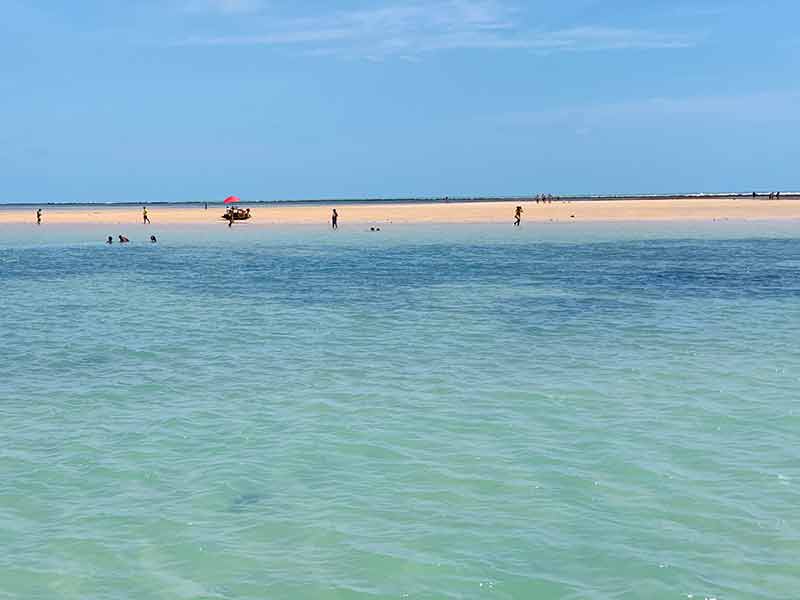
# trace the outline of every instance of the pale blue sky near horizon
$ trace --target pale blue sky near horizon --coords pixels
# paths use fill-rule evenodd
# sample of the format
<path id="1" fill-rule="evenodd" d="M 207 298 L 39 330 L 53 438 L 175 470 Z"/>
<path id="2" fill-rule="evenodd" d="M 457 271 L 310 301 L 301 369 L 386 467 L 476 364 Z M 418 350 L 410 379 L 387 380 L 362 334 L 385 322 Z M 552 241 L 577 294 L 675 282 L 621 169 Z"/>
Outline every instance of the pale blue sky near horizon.
<path id="1" fill-rule="evenodd" d="M 800 2 L 568 0 L 559 3 L 510 0 L 351 1 L 223 0 L 83 0 L 5 0 L 0 8 L 0 202 L 214 201 L 233 193 L 247 200 L 430 196 L 499 196 L 545 192 L 557 194 L 654 193 L 800 189 L 800 32 Z"/>

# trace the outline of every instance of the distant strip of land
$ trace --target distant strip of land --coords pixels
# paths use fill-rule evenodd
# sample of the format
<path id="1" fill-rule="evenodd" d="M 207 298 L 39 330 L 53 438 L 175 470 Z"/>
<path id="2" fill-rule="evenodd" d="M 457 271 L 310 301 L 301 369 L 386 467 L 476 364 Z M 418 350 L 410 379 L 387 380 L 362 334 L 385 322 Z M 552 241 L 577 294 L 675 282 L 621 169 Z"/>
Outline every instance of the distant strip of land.
<path id="1" fill-rule="evenodd" d="M 345 201 L 281 203 L 239 203 L 237 207 L 250 210 L 251 218 L 246 221 L 236 221 L 234 226 L 299 225 L 324 225 L 329 223 L 332 209 L 337 208 L 340 225 L 355 224 L 476 223 L 512 223 L 516 206 L 523 206 L 522 222 L 593 221 L 652 221 L 775 220 L 800 219 L 800 195 L 782 195 L 778 200 L 763 196 L 699 196 L 556 199 L 537 203 L 532 197 L 477 201 L 480 199 L 385 201 Z M 143 223 L 142 206 L 90 205 L 53 205 L 42 205 L 42 224 L 110 224 L 129 225 Z M 219 204 L 209 204 L 207 209 L 201 204 L 151 204 L 146 207 L 152 225 L 227 225 L 222 218 L 225 208 Z M 0 224 L 36 224 L 36 206 L 0 206 Z"/>

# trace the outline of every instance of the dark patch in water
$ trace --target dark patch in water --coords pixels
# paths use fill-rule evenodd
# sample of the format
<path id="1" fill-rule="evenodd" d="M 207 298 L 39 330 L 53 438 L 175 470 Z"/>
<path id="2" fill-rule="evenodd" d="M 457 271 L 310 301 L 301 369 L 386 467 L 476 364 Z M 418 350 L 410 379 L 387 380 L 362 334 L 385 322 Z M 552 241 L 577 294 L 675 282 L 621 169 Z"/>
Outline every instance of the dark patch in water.
<path id="1" fill-rule="evenodd" d="M 322 247 L 300 243 L 283 247 L 183 247 L 156 253 L 135 247 L 121 254 L 94 247 L 0 249 L 0 285 L 19 279 L 54 281 L 122 273 L 128 281 L 167 289 L 193 298 L 262 300 L 294 306 L 381 306 L 383 311 L 394 309 L 429 310 L 430 291 L 448 285 L 512 285 L 516 289 L 556 288 L 576 297 L 624 297 L 638 301 L 683 298 L 738 299 L 743 298 L 792 299 L 800 296 L 800 240 L 750 240 L 662 240 L 559 244 L 555 243 L 406 245 L 391 247 Z"/>
<path id="2" fill-rule="evenodd" d="M 237 496 L 233 499 L 229 507 L 229 512 L 239 513 L 251 510 L 255 507 L 263 502 L 268 497 L 264 494 L 258 493 L 245 493 Z"/>

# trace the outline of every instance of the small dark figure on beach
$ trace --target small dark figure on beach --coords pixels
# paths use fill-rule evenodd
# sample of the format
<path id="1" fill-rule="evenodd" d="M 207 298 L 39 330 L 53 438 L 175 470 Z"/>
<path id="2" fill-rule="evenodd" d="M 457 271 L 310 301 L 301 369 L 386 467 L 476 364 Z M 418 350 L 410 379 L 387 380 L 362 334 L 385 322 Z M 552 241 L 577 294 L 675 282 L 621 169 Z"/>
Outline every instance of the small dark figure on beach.
<path id="1" fill-rule="evenodd" d="M 143 207 L 143 224 L 150 224 L 150 220 L 148 216 L 147 208 L 145 207 Z"/>
<path id="2" fill-rule="evenodd" d="M 522 206 L 517 206 L 515 210 L 515 219 L 514 226 L 520 226 L 521 221 L 521 217 L 523 210 Z"/>
<path id="3" fill-rule="evenodd" d="M 228 223 L 228 227 L 231 228 L 234 220 L 234 215 L 232 211 L 230 211 L 227 215 Z"/>
<path id="4" fill-rule="evenodd" d="M 108 236 L 106 242 L 106 244 L 113 244 L 113 240 L 112 236 Z"/>
<path id="5" fill-rule="evenodd" d="M 119 240 L 119 243 L 128 243 L 130 240 L 126 237 L 122 235 L 120 235 L 118 236 Z"/>
<path id="6" fill-rule="evenodd" d="M 770 192 L 768 198 L 770 200 L 772 200 L 774 196 L 774 193 Z"/>
<path id="7" fill-rule="evenodd" d="M 780 192 L 776 192 L 775 197 L 776 201 L 778 199 L 780 199 Z"/>
<path id="8" fill-rule="evenodd" d="M 752 197 L 755 198 L 756 198 L 757 194 L 756 192 L 752 192 Z"/>
<path id="9" fill-rule="evenodd" d="M 208 210 L 208 206 L 207 202 L 203 204 L 205 205 L 204 206 L 205 210 Z"/>
<path id="10" fill-rule="evenodd" d="M 37 225 L 41 225 L 42 211 L 39 207 L 36 212 L 37 221 Z"/>
<path id="11" fill-rule="evenodd" d="M 150 238 L 150 242 L 153 243 L 157 243 L 157 240 L 155 235 L 151 235 Z"/>
<path id="12" fill-rule="evenodd" d="M 332 214 L 331 221 L 332 229 L 338 229 L 338 213 L 336 209 L 332 209 Z"/>

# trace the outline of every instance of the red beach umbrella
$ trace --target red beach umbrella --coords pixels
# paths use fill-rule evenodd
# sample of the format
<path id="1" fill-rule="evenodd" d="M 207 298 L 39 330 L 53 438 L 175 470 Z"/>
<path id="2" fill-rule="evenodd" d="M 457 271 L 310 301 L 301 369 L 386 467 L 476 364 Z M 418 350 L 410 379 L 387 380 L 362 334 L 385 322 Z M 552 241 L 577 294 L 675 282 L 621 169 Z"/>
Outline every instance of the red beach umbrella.
<path id="1" fill-rule="evenodd" d="M 239 202 L 240 200 L 238 197 L 234 196 L 229 196 L 229 197 L 225 199 L 223 203 L 226 204 L 230 204 Z"/>

